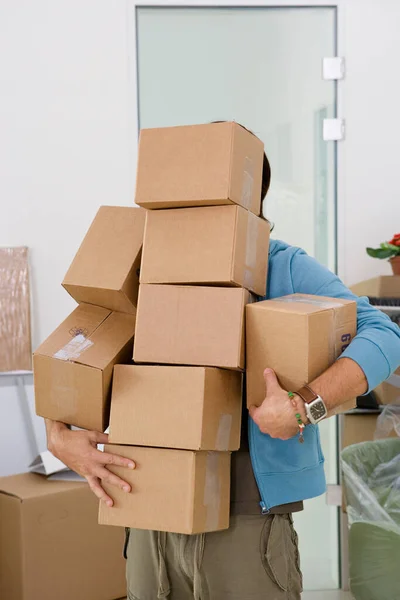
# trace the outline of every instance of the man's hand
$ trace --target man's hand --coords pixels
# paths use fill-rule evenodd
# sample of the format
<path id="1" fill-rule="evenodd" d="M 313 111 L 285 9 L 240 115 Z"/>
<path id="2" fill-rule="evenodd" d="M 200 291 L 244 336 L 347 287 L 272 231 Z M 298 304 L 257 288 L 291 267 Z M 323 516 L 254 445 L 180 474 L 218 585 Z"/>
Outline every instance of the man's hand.
<path id="1" fill-rule="evenodd" d="M 71 431 L 64 424 L 46 419 L 46 424 L 48 448 L 54 455 L 71 469 L 87 479 L 91 489 L 97 497 L 109 506 L 113 506 L 113 500 L 103 489 L 101 484 L 102 480 L 127 492 L 131 492 L 131 486 L 108 469 L 108 465 L 120 466 L 135 469 L 135 464 L 129 459 L 97 450 L 97 444 L 104 444 L 108 442 L 108 434 L 91 431 Z"/>
<path id="2" fill-rule="evenodd" d="M 248 411 L 253 420 L 259 427 L 262 433 L 269 434 L 271 437 L 286 440 L 296 435 L 300 431 L 296 419 L 296 413 L 300 413 L 303 423 L 307 424 L 307 418 L 303 401 L 298 396 L 294 396 L 297 408 L 294 407 L 288 393 L 280 386 L 274 371 L 268 368 L 264 372 L 264 377 L 266 385 L 266 395 L 265 399 L 260 407 L 251 406 Z"/>

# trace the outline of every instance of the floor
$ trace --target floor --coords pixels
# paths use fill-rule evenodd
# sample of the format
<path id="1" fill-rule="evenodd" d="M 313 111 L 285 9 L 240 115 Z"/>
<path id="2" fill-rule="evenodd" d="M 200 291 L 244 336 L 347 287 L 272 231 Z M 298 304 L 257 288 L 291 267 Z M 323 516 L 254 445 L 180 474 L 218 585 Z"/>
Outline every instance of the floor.
<path id="1" fill-rule="evenodd" d="M 348 592 L 344 592 L 339 590 L 337 591 L 322 591 L 304 592 L 302 595 L 302 600 L 352 600 L 352 596 Z"/>
<path id="2" fill-rule="evenodd" d="M 348 592 L 338 591 L 314 591 L 310 592 L 304 592 L 302 595 L 302 600 L 352 600 L 352 596 Z M 126 599 L 120 599 L 123 600 L 128 600 Z"/>

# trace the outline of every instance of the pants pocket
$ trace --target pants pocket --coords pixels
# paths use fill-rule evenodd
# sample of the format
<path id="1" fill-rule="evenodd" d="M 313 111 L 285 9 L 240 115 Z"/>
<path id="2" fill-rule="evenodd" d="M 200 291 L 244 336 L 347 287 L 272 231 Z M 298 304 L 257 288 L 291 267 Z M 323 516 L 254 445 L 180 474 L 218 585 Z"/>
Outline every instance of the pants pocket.
<path id="1" fill-rule="evenodd" d="M 292 520 L 290 515 L 274 515 L 265 521 L 261 541 L 262 559 L 265 570 L 271 579 L 282 591 L 300 594 L 302 590 L 302 581 L 298 548 L 297 541 L 297 534 L 294 529 Z"/>

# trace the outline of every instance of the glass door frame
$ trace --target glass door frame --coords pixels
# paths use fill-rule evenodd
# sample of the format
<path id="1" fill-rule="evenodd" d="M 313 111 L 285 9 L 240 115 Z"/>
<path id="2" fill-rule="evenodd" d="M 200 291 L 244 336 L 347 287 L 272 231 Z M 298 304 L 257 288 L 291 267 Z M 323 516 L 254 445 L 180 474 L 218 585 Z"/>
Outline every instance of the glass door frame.
<path id="1" fill-rule="evenodd" d="M 134 199 L 137 156 L 137 142 L 139 134 L 138 77 L 137 44 L 137 11 L 141 8 L 238 8 L 244 9 L 255 8 L 320 8 L 327 7 L 334 8 L 336 12 L 336 56 L 345 57 L 345 6 L 346 0 L 250 0 L 249 4 L 242 0 L 172 0 L 142 0 L 138 2 L 131 0 L 126 0 L 127 21 L 128 81 L 128 87 L 129 149 L 132 162 L 131 175 L 131 192 Z M 345 141 L 328 143 L 335 143 L 336 189 L 336 273 L 346 282 L 346 263 L 345 258 L 346 244 L 345 227 L 346 223 L 345 214 L 346 199 L 345 194 Z M 347 521 L 339 506 L 339 529 L 338 533 L 340 546 L 339 557 L 340 585 L 341 589 L 348 589 L 348 558 Z M 336 81 L 336 118 L 345 118 L 345 108 L 344 95 L 345 79 Z M 337 462 L 338 466 L 338 481 L 340 481 L 339 454 L 341 431 L 341 418 L 337 416 L 338 448 Z"/>

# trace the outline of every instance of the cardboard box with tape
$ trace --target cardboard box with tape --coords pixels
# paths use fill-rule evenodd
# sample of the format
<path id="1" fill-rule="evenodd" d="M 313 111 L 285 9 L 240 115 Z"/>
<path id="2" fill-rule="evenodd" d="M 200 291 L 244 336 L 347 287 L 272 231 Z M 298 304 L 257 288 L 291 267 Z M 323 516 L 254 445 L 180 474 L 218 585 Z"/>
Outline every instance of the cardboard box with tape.
<path id="1" fill-rule="evenodd" d="M 188 365 L 210 366 L 242 370 L 245 364 L 244 317 L 245 306 L 252 300 L 249 292 L 240 288 L 226 288 L 173 285 L 156 285 L 140 284 L 134 351 L 134 361 L 138 363 L 154 363 Z"/>
<path id="2" fill-rule="evenodd" d="M 196 208 L 160 210 L 147 212 L 140 279 L 141 283 L 195 284 L 234 285 L 243 287 L 263 297 L 266 291 L 270 224 L 239 206 L 219 206 Z"/>
<path id="3" fill-rule="evenodd" d="M 108 426 L 113 366 L 118 363 L 131 362 L 135 324 L 135 315 L 112 312 L 107 309 L 86 304 L 80 304 L 67 319 L 36 350 L 33 357 L 36 411 L 39 416 L 56 420 L 82 428 L 103 431 Z"/>
<path id="4" fill-rule="evenodd" d="M 136 469 L 131 471 L 113 466 L 108 468 L 132 484 L 133 492 L 128 494 L 114 486 L 104 485 L 105 490 L 113 496 L 115 505 L 111 508 L 100 502 L 99 517 L 100 524 L 191 534 L 227 529 L 229 525 L 230 483 L 230 464 L 231 456 L 229 452 L 195 452 L 187 450 L 177 450 L 129 446 L 107 445 L 105 450 L 131 459 L 136 462 Z"/>
<path id="5" fill-rule="evenodd" d="M 184 449 L 225 451 L 238 450 L 240 442 L 242 403 L 242 374 L 238 372 L 206 367 L 200 367 L 117 365 L 114 369 L 110 422 L 109 442 L 113 444 L 137 445 Z"/>
<path id="6" fill-rule="evenodd" d="M 0 599 L 6 600 L 112 600 L 126 596 L 125 563 L 123 552 L 124 533 L 122 529 L 99 527 L 98 522 L 98 502 L 87 483 L 49 481 L 40 475 L 30 473 L 0 478 Z"/>
<path id="7" fill-rule="evenodd" d="M 264 152 L 264 145 L 258 138 L 236 123 L 225 122 L 199 125 L 162 128 L 156 129 L 143 129 L 140 134 L 135 204 L 145 208 L 154 209 L 178 207 L 237 204 L 242 206 L 257 215 L 260 215 L 262 173 Z"/>
<path id="8" fill-rule="evenodd" d="M 107 308 L 111 310 L 135 314 L 136 310 L 139 280 L 139 273 L 145 221 L 145 211 L 139 208 L 110 206 L 102 206 L 99 210 L 82 243 L 65 277 L 62 285 L 78 303 L 87 303 Z"/>
<path id="9" fill-rule="evenodd" d="M 265 385 L 263 373 L 267 366 L 275 371 L 282 386 L 288 390 L 295 391 L 310 382 L 325 371 L 340 355 L 356 335 L 357 325 L 357 311 L 356 302 L 352 301 L 299 294 L 295 294 L 284 297 L 248 305 L 246 309 L 246 354 L 247 400 L 248 406 L 253 405 L 259 406 L 265 398 Z"/>

